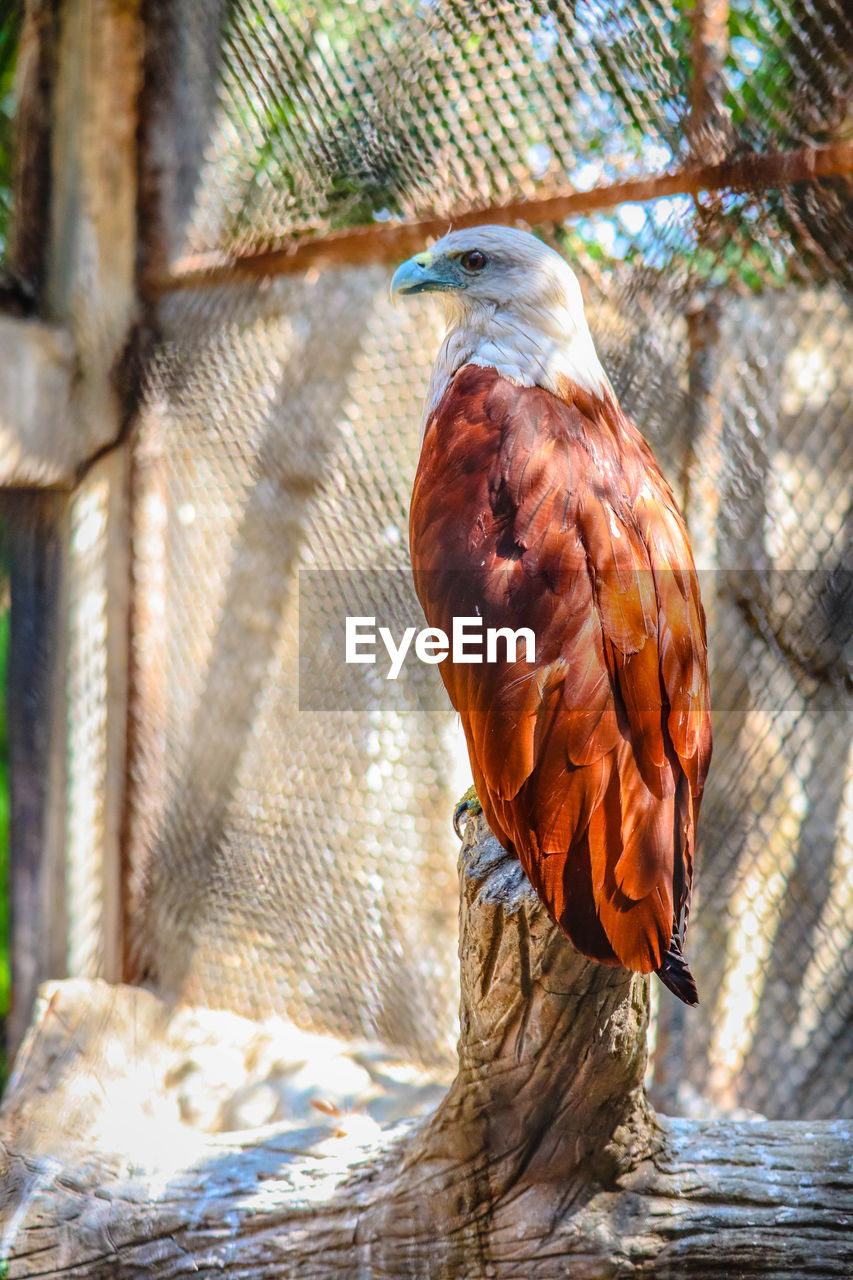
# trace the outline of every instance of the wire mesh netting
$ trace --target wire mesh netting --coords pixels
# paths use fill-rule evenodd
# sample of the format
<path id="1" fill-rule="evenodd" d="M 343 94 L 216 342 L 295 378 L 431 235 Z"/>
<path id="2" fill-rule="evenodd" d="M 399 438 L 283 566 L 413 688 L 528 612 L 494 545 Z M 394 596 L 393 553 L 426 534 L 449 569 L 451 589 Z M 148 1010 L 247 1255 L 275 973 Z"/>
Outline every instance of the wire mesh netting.
<path id="1" fill-rule="evenodd" d="M 426 377 L 443 330 L 433 307 L 391 308 L 386 267 L 353 267 L 166 294 L 159 306 L 159 338 L 148 368 L 135 460 L 130 947 L 134 971 L 170 993 L 255 1015 L 277 1012 L 334 1033 L 377 1035 L 423 1063 L 447 1061 L 455 1038 L 456 893 L 452 803 L 465 784 L 454 727 L 437 678 L 362 708 L 316 711 L 299 682 L 299 571 L 329 570 L 327 613 L 358 612 L 340 584 L 348 571 L 407 569 L 406 519 Z M 757 194 L 658 199 L 542 229 L 577 267 L 603 363 L 685 504 L 704 581 L 711 636 L 716 753 L 705 803 L 689 948 L 704 1004 L 687 1015 L 660 996 L 653 1087 L 669 1110 L 745 1107 L 772 1116 L 836 1116 L 852 1108 L 853 758 L 851 754 L 853 271 L 850 180 L 840 178 Z M 689 9 L 679 4 L 251 4 L 243 0 L 170 15 L 195 78 L 184 129 L 195 139 L 195 170 L 181 170 L 176 255 L 260 250 L 301 232 L 484 206 L 567 185 L 582 187 L 673 163 L 838 139 L 849 126 L 851 25 L 841 4 L 732 4 L 723 15 L 716 108 L 695 114 Z M 411 608 L 411 596 L 386 600 L 390 622 Z"/>
<path id="2" fill-rule="evenodd" d="M 739 2 L 714 10 L 720 52 L 715 64 L 719 82 L 715 105 L 696 117 L 690 52 L 692 5 L 647 3 L 449 3 L 293 4 L 207 1 L 187 31 L 196 71 L 203 62 L 209 79 L 195 99 L 208 141 L 185 243 L 186 250 L 251 249 L 293 232 L 437 211 L 455 212 L 568 184 L 584 189 L 600 179 L 657 170 L 692 153 L 701 159 L 802 145 L 836 136 L 849 110 L 853 37 L 842 0 L 821 0 L 820 5 Z"/>
<path id="3" fill-rule="evenodd" d="M 159 977 L 228 1006 L 260 1012 L 276 1008 L 353 1033 L 372 1031 L 425 1056 L 449 1052 L 455 940 L 455 874 L 447 830 L 450 805 L 443 726 L 450 719 L 403 705 L 383 711 L 299 712 L 297 570 L 404 565 L 407 479 L 414 465 L 419 386 L 407 376 L 423 335 L 412 316 L 406 326 L 390 323 L 385 272 L 378 270 L 349 279 L 327 272 L 314 283 L 278 282 L 259 297 L 255 290 L 176 298 L 163 309 L 167 338 L 151 376 L 151 400 L 141 438 L 139 570 L 152 577 L 158 597 L 134 631 L 147 730 L 138 765 L 167 801 L 154 828 L 148 918 Z M 155 727 L 149 705 L 153 690 L 162 714 Z M 330 342 L 329 311 L 338 317 Z"/>

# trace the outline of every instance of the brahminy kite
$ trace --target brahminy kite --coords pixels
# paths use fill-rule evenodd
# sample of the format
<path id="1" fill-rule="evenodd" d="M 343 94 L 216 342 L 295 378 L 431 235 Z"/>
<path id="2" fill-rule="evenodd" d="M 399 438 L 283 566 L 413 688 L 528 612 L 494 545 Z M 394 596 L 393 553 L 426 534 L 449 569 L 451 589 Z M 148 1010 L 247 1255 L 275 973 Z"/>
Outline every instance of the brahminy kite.
<path id="1" fill-rule="evenodd" d="M 439 667 L 452 703 L 461 716 L 478 798 L 493 833 L 519 861 L 554 921 L 585 957 L 643 973 L 654 972 L 685 1004 L 697 1003 L 696 986 L 682 952 L 690 899 L 696 824 L 711 753 L 706 624 L 684 519 L 646 441 L 624 413 L 595 352 L 576 275 L 557 252 L 526 231 L 490 225 L 451 233 L 397 269 L 392 294 L 441 293 L 449 327 L 431 373 L 410 516 L 410 546 L 416 589 L 429 625 L 451 635 L 454 617 L 477 618 L 486 628 L 533 631 L 536 654 L 499 649 L 492 662 L 475 663 L 448 656 Z"/>

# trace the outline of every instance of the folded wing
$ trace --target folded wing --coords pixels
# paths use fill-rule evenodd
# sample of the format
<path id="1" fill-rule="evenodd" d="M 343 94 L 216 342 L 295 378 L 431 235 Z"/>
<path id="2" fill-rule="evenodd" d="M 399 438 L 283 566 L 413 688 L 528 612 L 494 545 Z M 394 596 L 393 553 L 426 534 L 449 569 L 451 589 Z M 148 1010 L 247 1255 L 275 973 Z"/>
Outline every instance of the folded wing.
<path id="1" fill-rule="evenodd" d="M 683 520 L 647 446 L 613 401 L 598 401 L 569 387 L 563 400 L 538 387 L 517 387 L 492 370 L 469 365 L 458 372 L 427 426 L 412 500 L 410 534 L 416 587 L 429 624 L 451 632 L 453 616 L 478 616 L 486 628 L 532 628 L 536 637 L 536 661 L 526 662 L 523 646 L 499 662 L 480 665 L 446 661 L 439 667 L 451 699 L 462 719 L 478 793 L 493 831 L 518 857 L 554 919 L 585 955 L 645 972 L 662 968 L 674 938 L 679 946 L 689 905 L 695 824 L 711 748 L 704 616 Z"/>

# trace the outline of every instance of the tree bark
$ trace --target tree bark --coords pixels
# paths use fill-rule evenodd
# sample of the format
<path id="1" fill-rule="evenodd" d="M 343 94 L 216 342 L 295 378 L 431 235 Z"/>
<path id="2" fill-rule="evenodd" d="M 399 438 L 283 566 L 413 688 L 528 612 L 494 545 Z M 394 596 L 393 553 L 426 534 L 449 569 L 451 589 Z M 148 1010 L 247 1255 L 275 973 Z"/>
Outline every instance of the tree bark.
<path id="1" fill-rule="evenodd" d="M 853 1272 L 853 1124 L 788 1124 L 673 1121 L 654 1116 L 643 1094 L 648 981 L 583 960 L 551 925 L 515 861 L 509 859 L 479 819 L 469 822 L 461 857 L 461 1028 L 458 1076 L 436 1112 L 423 1123 L 398 1126 L 365 1146 L 316 1128 L 193 1141 L 179 1167 L 133 1165 L 128 1153 L 109 1154 L 109 1132 L 93 1147 L 98 1099 L 107 1100 L 121 1078 L 122 1064 L 103 1042 L 104 1018 L 93 989 L 75 1021 L 56 994 L 31 1033 L 2 1113 L 6 1198 L 3 1223 L 9 1279 L 37 1276 L 175 1276 L 215 1270 L 231 1277 L 290 1277 L 416 1280 L 543 1280 L 570 1275 L 576 1280 L 645 1276 L 706 1278 L 848 1276 Z M 110 1034 L 153 1044 L 154 998 L 127 987 L 127 1028 L 112 1013 Z M 98 1078 L 82 1106 L 79 1080 L 95 1066 Z"/>

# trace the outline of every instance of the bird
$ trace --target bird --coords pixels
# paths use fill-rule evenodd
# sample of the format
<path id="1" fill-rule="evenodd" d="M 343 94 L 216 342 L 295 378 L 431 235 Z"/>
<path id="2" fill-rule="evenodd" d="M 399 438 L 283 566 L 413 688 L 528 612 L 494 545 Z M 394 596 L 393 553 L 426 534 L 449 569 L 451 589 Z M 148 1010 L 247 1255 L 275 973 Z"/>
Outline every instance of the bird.
<path id="1" fill-rule="evenodd" d="M 489 826 L 508 853 L 516 856 L 551 918 L 581 954 L 602 964 L 656 975 L 686 1005 L 698 1004 L 696 985 L 683 951 L 692 889 L 696 827 L 712 750 L 706 621 L 685 520 L 646 440 L 623 411 L 595 350 L 577 277 L 561 254 L 532 233 L 510 226 L 481 226 L 452 231 L 398 267 L 391 282 L 392 298 L 435 292 L 444 304 L 448 328 L 429 377 L 410 511 L 409 542 L 415 589 L 429 627 L 451 635 L 454 618 L 476 618 L 485 628 L 533 631 L 535 652 L 497 645 L 491 662 L 473 662 L 451 651 L 438 663 L 443 682 L 464 729 L 476 793 Z"/>

